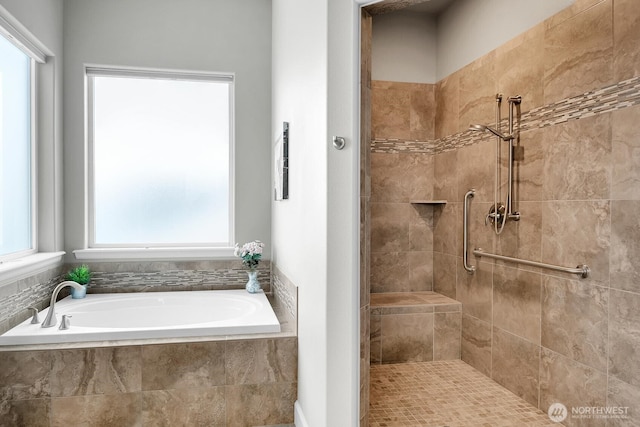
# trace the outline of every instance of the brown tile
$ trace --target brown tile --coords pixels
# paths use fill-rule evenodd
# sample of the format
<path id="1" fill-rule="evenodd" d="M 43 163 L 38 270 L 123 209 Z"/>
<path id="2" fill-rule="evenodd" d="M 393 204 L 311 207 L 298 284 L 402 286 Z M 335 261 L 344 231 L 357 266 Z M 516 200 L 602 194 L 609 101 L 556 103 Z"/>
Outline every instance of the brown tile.
<path id="1" fill-rule="evenodd" d="M 496 155 L 495 140 L 492 138 L 486 138 L 475 144 L 464 147 L 458 150 L 457 159 L 458 165 L 465 165 L 457 168 L 457 186 L 458 190 L 457 201 L 463 202 L 465 193 L 470 189 L 475 188 L 476 192 L 472 203 L 494 202 L 494 190 Z M 486 214 L 483 211 L 483 219 Z"/>
<path id="2" fill-rule="evenodd" d="M 542 254 L 542 237 L 541 233 L 542 225 L 542 212 L 543 202 L 521 202 L 517 204 L 517 208 L 521 215 L 521 220 L 515 223 L 517 228 L 516 247 L 516 252 L 508 253 L 504 255 L 513 256 L 527 260 L 540 261 Z M 533 267 L 521 266 L 518 268 L 532 270 Z M 513 227 L 514 223 L 510 222 L 506 227 Z"/>
<path id="3" fill-rule="evenodd" d="M 638 325 L 640 325 L 640 294 L 611 289 L 609 321 L 609 375 L 636 387 L 640 387 L 640 368 L 637 362 L 640 358 L 640 337 L 638 333 Z"/>
<path id="4" fill-rule="evenodd" d="M 609 199 L 611 182 L 612 155 L 611 134 L 611 114 L 601 114 L 588 118 L 571 121 L 546 128 L 544 132 L 544 144 L 543 195 L 545 200 L 576 200 Z"/>
<path id="5" fill-rule="evenodd" d="M 534 406 L 538 406 L 539 365 L 540 361 L 540 346 L 518 337 L 494 326 L 493 330 L 492 353 L 492 378 L 497 382 Z"/>
<path id="6" fill-rule="evenodd" d="M 493 325 L 513 334 L 526 339 L 535 344 L 540 344 L 541 300 L 541 276 L 535 273 L 497 265 L 494 269 L 493 314 Z"/>
<path id="7" fill-rule="evenodd" d="M 428 200 L 433 199 L 434 165 L 433 155 L 420 153 L 403 154 L 402 163 L 404 170 L 402 177 L 403 185 L 409 189 L 409 200 Z"/>
<path id="8" fill-rule="evenodd" d="M 0 352 L 0 395 L 2 399 L 11 400 L 23 400 L 49 397 L 51 395 L 50 374 L 52 363 L 50 355 L 52 353 L 46 351 L 42 352 L 35 351 L 31 352 L 23 351 L 25 352 Z"/>
<path id="9" fill-rule="evenodd" d="M 152 390 L 175 389 L 208 387 L 225 384 L 225 342 L 209 342 L 207 343 L 195 343 L 142 346 L 142 390 Z"/>
<path id="10" fill-rule="evenodd" d="M 142 410 L 142 398 L 141 393 L 121 393 L 123 394 L 80 396 L 53 398 L 51 402 L 51 427 L 83 426 L 92 427 L 114 426 L 130 426 L 135 427 L 143 425 L 141 416 Z"/>
<path id="11" fill-rule="evenodd" d="M 467 130 L 470 124 L 490 124 L 495 123 L 495 110 L 496 102 L 495 98 L 497 91 L 495 52 L 491 52 L 480 59 L 465 67 L 460 72 L 459 113 L 460 114 L 457 132 L 462 132 Z"/>
<path id="12" fill-rule="evenodd" d="M 360 240 L 359 244 L 360 254 L 360 261 L 359 265 L 360 273 L 360 306 L 363 307 L 369 303 L 370 287 L 371 262 L 370 247 L 370 204 L 368 198 L 361 197 L 360 212 Z"/>
<path id="13" fill-rule="evenodd" d="M 544 103 L 548 104 L 614 83 L 613 82 L 613 49 L 612 2 L 608 0 L 586 10 L 559 24 L 547 29 L 545 34 L 544 71 Z"/>
<path id="14" fill-rule="evenodd" d="M 371 203 L 371 248 L 372 252 L 384 252 L 403 251 L 409 249 L 409 220 L 412 209 L 408 203 Z"/>
<path id="15" fill-rule="evenodd" d="M 435 91 L 436 107 L 435 132 L 436 138 L 442 138 L 446 136 L 452 135 L 458 132 L 459 114 L 459 104 L 460 72 L 455 72 L 436 83 Z"/>
<path id="16" fill-rule="evenodd" d="M 171 390 L 159 390 L 142 392 L 143 403 L 142 418 L 142 424 L 146 426 L 163 426 L 170 427 L 180 425 L 222 427 L 226 426 L 225 405 L 225 387 L 200 388 L 196 387 L 187 389 Z"/>
<path id="17" fill-rule="evenodd" d="M 414 251 L 433 251 L 433 208 L 431 205 L 419 204 L 411 204 L 411 210 L 409 222 L 409 250 Z"/>
<path id="18" fill-rule="evenodd" d="M 371 200 L 374 202 L 408 202 L 410 198 L 410 189 L 403 179 L 407 165 L 403 161 L 406 157 L 405 155 L 393 153 L 371 153 Z"/>
<path id="19" fill-rule="evenodd" d="M 2 400 L 0 404 L 0 426 L 17 426 L 40 427 L 49 427 L 51 401 L 48 397 L 42 399 L 16 400 Z"/>
<path id="20" fill-rule="evenodd" d="M 295 383 L 274 383 L 270 384 L 226 386 L 226 427 L 260 426 L 274 424 L 286 424 L 293 423 L 294 415 L 294 403 L 297 391 Z"/>
<path id="21" fill-rule="evenodd" d="M 640 270 L 636 267 L 638 258 L 640 260 L 640 220 L 637 213 L 640 212 L 640 201 L 612 201 L 611 218 L 611 250 L 610 271 L 611 287 L 624 290 L 640 293 Z"/>
<path id="22" fill-rule="evenodd" d="M 368 416 L 367 410 L 369 406 L 369 388 L 370 376 L 369 378 L 371 353 L 370 352 L 370 310 L 368 306 L 360 309 L 360 374 L 359 378 L 360 382 L 360 418 Z"/>
<path id="23" fill-rule="evenodd" d="M 361 42 L 360 48 L 361 56 L 360 54 L 361 66 L 361 84 L 367 88 L 371 88 L 371 62 L 372 40 L 372 17 L 366 10 L 362 9 L 361 12 L 360 28 Z"/>
<path id="24" fill-rule="evenodd" d="M 496 69 L 501 71 L 497 74 L 497 92 L 502 93 L 505 97 L 503 101 L 504 117 L 508 115 L 506 97 L 519 95 L 524 99 L 521 105 L 521 111 L 526 112 L 543 105 L 544 48 L 544 24 L 539 24 L 523 33 L 514 40 L 507 43 L 513 47 L 507 50 L 497 49 L 496 62 Z M 512 45 L 512 41 L 517 41 L 517 45 Z"/>
<path id="25" fill-rule="evenodd" d="M 437 153 L 434 157 L 434 199 L 441 200 L 446 200 L 450 202 L 456 201 L 458 197 L 457 182 L 457 156 L 458 150 Z"/>
<path id="26" fill-rule="evenodd" d="M 452 202 L 447 204 L 440 208 L 434 209 L 433 224 L 433 250 L 440 253 L 459 256 L 457 239 L 459 238 L 458 228 L 462 217 L 462 208 L 461 203 Z"/>
<path id="27" fill-rule="evenodd" d="M 76 396 L 136 392 L 141 390 L 141 347 L 115 347 L 113 348 L 99 348 L 52 351 L 53 365 L 51 373 L 51 395 L 57 397 Z"/>
<path id="28" fill-rule="evenodd" d="M 227 385 L 254 384 L 259 384 L 275 382 L 295 382 L 297 378 L 297 338 L 279 338 L 277 339 L 230 341 L 226 342 L 226 359 L 225 368 Z"/>
<path id="29" fill-rule="evenodd" d="M 453 360 L 460 359 L 461 343 L 461 328 L 462 314 L 459 312 L 451 313 L 434 313 L 434 329 L 433 352 L 433 360 Z"/>
<path id="30" fill-rule="evenodd" d="M 384 315 L 381 319 L 381 333 L 382 363 L 394 363 L 414 361 L 428 361 L 433 360 L 433 326 L 434 322 L 432 313 L 421 313 L 417 314 Z"/>
<path id="31" fill-rule="evenodd" d="M 456 256 L 444 254 L 437 252 L 433 252 L 433 264 L 434 272 L 433 281 L 434 291 L 455 299 L 456 295 Z"/>
<path id="32" fill-rule="evenodd" d="M 429 291 L 433 290 L 433 252 L 429 251 L 423 252 L 410 252 L 406 253 L 409 265 L 409 291 Z"/>
<path id="33" fill-rule="evenodd" d="M 602 407 L 606 406 L 607 382 L 606 374 L 576 362 L 550 350 L 542 348 L 540 371 L 540 409 L 547 413 L 549 406 L 555 403 L 561 403 L 565 405 L 570 413 L 572 407 Z M 603 425 L 590 423 L 589 420 L 573 420 L 570 415 L 564 422 L 565 425 Z"/>
<path id="34" fill-rule="evenodd" d="M 490 323 L 484 322 L 474 317 L 464 314 L 463 313 L 462 320 L 461 357 L 462 360 L 487 376 L 491 376 L 491 349 L 492 333 Z"/>
<path id="35" fill-rule="evenodd" d="M 469 274 L 463 269 L 461 265 L 458 267 L 456 299 L 462 303 L 462 309 L 463 313 L 477 318 L 486 322 L 491 322 L 492 312 L 492 273 L 493 265 L 488 263 L 481 262 L 476 265 L 476 270 L 474 274 Z"/>
<path id="36" fill-rule="evenodd" d="M 607 426 L 616 427 L 620 426 L 631 427 L 640 425 L 640 388 L 635 387 L 611 377 L 608 378 L 607 406 L 614 407 L 623 408 L 624 413 L 618 418 L 613 417 L 607 420 Z"/>
<path id="37" fill-rule="evenodd" d="M 371 258 L 371 293 L 396 292 L 409 291 L 409 260 L 405 253 L 399 252 L 393 252 L 389 253 L 372 253 Z"/>
<path id="38" fill-rule="evenodd" d="M 640 120 L 640 106 L 634 106 L 621 109 L 611 113 L 612 119 L 612 171 L 611 198 L 618 200 L 640 200 L 640 133 L 637 125 Z"/>
<path id="39" fill-rule="evenodd" d="M 409 112 L 410 138 L 412 140 L 426 141 L 433 140 L 435 136 L 435 85 L 431 84 L 420 84 L 415 86 L 410 95 L 410 108 Z"/>
<path id="40" fill-rule="evenodd" d="M 405 88 L 398 85 L 393 85 L 388 82 L 372 81 L 372 138 L 410 139 L 410 112 L 411 92 Z"/>
<path id="41" fill-rule="evenodd" d="M 607 366 L 606 354 L 607 346 L 608 289 L 575 280 L 561 279 L 543 275 L 542 284 L 541 342 L 543 346 L 586 365 L 604 372 Z"/>
<path id="42" fill-rule="evenodd" d="M 381 316 L 372 314 L 370 318 L 370 364 L 378 364 L 382 362 L 382 358 L 381 335 Z"/>
<path id="43" fill-rule="evenodd" d="M 640 15 L 637 3 L 633 0 L 615 0 L 613 4 L 613 26 L 614 48 L 614 67 L 615 81 L 625 80 L 640 75 L 640 51 L 637 46 L 640 45 L 640 33 L 638 29 L 640 26 Z"/>
<path id="44" fill-rule="evenodd" d="M 514 179 L 513 183 L 514 201 L 518 202 L 527 201 L 538 201 L 542 200 L 543 183 L 544 177 L 543 173 L 544 165 L 544 151 L 543 138 L 547 131 L 543 128 L 520 133 L 520 139 L 516 142 L 515 147 L 521 147 L 524 151 L 524 158 L 521 160 L 515 160 L 513 169 Z M 503 177 L 506 183 L 506 174 Z M 507 194 L 504 190 L 502 194 Z M 504 154 L 508 155 L 508 151 Z"/>
<path id="45" fill-rule="evenodd" d="M 608 201 L 555 201 L 542 204 L 542 262 L 571 267 L 581 264 L 586 264 L 592 269 L 589 278 L 584 280 L 589 283 L 599 283 L 605 286 L 609 286 L 609 260 L 611 231 L 610 216 L 610 205 Z M 547 271 L 551 274 L 569 277 L 568 273 L 558 273 Z"/>

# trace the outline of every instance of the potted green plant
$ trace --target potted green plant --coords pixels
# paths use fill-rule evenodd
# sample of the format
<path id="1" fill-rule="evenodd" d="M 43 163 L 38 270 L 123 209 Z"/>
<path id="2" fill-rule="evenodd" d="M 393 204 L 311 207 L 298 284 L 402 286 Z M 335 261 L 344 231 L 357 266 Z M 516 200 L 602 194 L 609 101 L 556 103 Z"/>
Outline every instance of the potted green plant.
<path id="1" fill-rule="evenodd" d="M 72 298 L 77 299 L 83 298 L 86 296 L 86 292 L 91 276 L 91 271 L 87 265 L 83 264 L 74 268 L 67 273 L 66 279 L 77 283 L 83 286 L 84 292 L 74 288 L 71 288 L 71 292 Z"/>

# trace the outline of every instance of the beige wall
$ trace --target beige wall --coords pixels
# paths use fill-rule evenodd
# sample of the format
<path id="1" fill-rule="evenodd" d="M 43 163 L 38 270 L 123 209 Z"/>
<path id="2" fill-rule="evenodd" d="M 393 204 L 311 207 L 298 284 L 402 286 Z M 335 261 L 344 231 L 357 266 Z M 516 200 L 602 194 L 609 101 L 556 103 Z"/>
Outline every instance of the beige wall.
<path id="1" fill-rule="evenodd" d="M 374 135 L 372 162 L 372 202 L 379 187 L 387 198 L 393 185 L 405 187 L 415 180 L 407 176 L 420 155 L 424 174 L 433 174 L 432 198 L 449 200 L 444 208 L 433 216 L 433 288 L 437 291 L 463 302 L 462 359 L 544 411 L 555 401 L 570 406 L 628 406 L 634 423 L 640 423 L 640 393 L 639 340 L 635 332 L 640 328 L 640 291 L 637 264 L 640 236 L 640 161 L 640 133 L 637 126 L 640 116 L 640 12 L 633 0 L 582 0 L 435 84 L 434 137 L 415 141 L 409 136 Z M 503 234 L 497 237 L 483 222 L 493 199 L 494 138 L 466 131 L 470 123 L 494 123 L 495 93 L 523 96 L 518 144 L 525 149 L 524 160 L 516 162 L 516 206 L 523 216 L 519 223 L 509 222 Z M 462 204 L 464 193 L 473 186 L 478 190 L 471 204 L 470 246 L 515 257 L 568 266 L 587 263 L 593 273 L 587 280 L 565 274 L 470 258 L 479 270 L 471 277 L 461 268 Z M 392 277 L 393 262 L 385 269 L 376 261 L 375 238 L 380 235 L 382 248 L 390 246 L 412 223 L 395 220 L 403 211 L 385 214 L 385 221 L 378 221 L 372 205 L 372 289 L 375 293 L 376 276 Z M 380 291 L 409 290 L 396 283 Z M 577 425 L 580 421 L 568 419 L 567 425 Z M 408 153 L 419 146 L 423 153 Z M 390 170 L 398 172 L 395 182 Z"/>

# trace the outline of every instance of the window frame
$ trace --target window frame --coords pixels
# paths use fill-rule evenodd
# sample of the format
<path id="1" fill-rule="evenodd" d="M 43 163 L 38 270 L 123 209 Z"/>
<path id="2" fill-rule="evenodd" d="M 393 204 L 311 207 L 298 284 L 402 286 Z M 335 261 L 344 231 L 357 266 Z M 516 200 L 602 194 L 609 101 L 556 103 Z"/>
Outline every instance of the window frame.
<path id="1" fill-rule="evenodd" d="M 124 259 L 189 258 L 225 256 L 231 255 L 235 233 L 235 74 L 225 73 L 115 66 L 84 64 L 85 90 L 85 201 L 85 249 L 73 251 L 77 259 Z M 220 82 L 228 84 L 229 94 L 228 104 L 229 115 L 228 202 L 228 242 L 197 243 L 141 244 L 112 244 L 96 243 L 95 238 L 96 221 L 95 214 L 94 136 L 93 122 L 94 102 L 93 77 L 123 77 L 149 79 Z"/>

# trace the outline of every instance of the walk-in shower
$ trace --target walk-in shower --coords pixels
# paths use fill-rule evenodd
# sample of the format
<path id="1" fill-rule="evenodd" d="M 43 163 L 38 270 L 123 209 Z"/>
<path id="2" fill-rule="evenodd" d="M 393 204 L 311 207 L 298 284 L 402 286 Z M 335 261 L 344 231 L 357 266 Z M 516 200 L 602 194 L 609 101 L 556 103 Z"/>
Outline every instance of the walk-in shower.
<path id="1" fill-rule="evenodd" d="M 503 230 L 507 220 L 519 221 L 520 217 L 520 213 L 513 210 L 513 183 L 514 141 L 517 137 L 514 133 L 514 111 L 519 108 L 522 99 L 521 96 L 508 97 L 509 110 L 508 123 L 508 132 L 505 136 L 500 130 L 501 120 L 501 106 L 503 94 L 496 94 L 496 118 L 495 129 L 486 125 L 478 124 L 471 124 L 468 130 L 482 132 L 488 131 L 497 137 L 496 148 L 496 163 L 494 187 L 494 202 L 490 210 L 485 219 L 485 224 L 491 223 L 496 234 L 500 234 Z M 508 163 L 507 192 L 505 199 L 506 203 L 499 202 L 500 187 L 502 182 L 501 176 L 502 154 L 502 142 L 509 142 Z"/>

